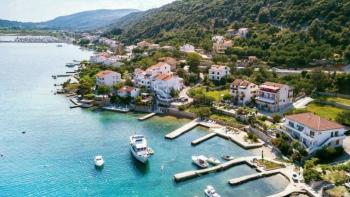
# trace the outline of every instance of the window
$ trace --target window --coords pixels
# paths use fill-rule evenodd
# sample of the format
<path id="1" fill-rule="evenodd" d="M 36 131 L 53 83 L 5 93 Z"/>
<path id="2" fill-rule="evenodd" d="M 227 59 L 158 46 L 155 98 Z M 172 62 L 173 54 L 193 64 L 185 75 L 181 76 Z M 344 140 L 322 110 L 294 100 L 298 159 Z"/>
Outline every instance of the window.
<path id="1" fill-rule="evenodd" d="M 290 121 L 288 122 L 290 123 L 288 123 L 290 127 L 293 127 L 294 129 L 294 123 Z"/>
<path id="2" fill-rule="evenodd" d="M 335 133 L 336 138 L 339 134 L 339 132 L 337 130 Z"/>
<path id="3" fill-rule="evenodd" d="M 314 137 L 315 133 L 315 132 L 310 130 L 310 136 L 313 137 Z"/>
<path id="4" fill-rule="evenodd" d="M 340 141 L 338 140 L 336 140 L 336 145 L 339 145 L 340 143 Z"/>

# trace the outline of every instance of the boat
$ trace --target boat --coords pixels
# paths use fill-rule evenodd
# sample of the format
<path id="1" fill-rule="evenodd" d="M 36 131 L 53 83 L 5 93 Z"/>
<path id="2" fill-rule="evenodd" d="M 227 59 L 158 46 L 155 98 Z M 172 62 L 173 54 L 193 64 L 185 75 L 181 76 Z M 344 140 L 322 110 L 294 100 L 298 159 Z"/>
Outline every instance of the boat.
<path id="1" fill-rule="evenodd" d="M 135 159 L 136 159 L 142 163 L 146 163 L 147 162 L 150 155 L 148 150 L 147 141 L 144 135 L 133 135 L 131 136 L 130 137 L 130 148 L 131 152 Z"/>
<path id="2" fill-rule="evenodd" d="M 194 164 L 195 164 L 201 168 L 207 168 L 209 166 L 208 161 L 207 163 L 208 158 L 202 155 L 198 155 L 200 156 L 192 156 L 192 160 Z"/>
<path id="3" fill-rule="evenodd" d="M 77 65 L 73 63 L 68 63 L 67 62 L 66 67 L 71 67 L 69 68 L 74 67 Z"/>
<path id="4" fill-rule="evenodd" d="M 207 161 L 209 161 L 207 162 L 213 165 L 218 165 L 222 163 L 217 159 L 214 157 L 209 157 Z"/>
<path id="5" fill-rule="evenodd" d="M 151 148 L 149 146 L 147 150 L 150 155 L 153 155 L 154 154 L 154 150 Z"/>
<path id="6" fill-rule="evenodd" d="M 96 168 L 97 167 L 103 167 L 104 163 L 103 157 L 101 155 L 97 155 L 99 156 L 96 156 L 94 160 Z"/>
<path id="7" fill-rule="evenodd" d="M 204 191 L 205 192 L 205 196 L 208 197 L 221 197 L 216 191 L 213 186 L 208 185 Z"/>
<path id="8" fill-rule="evenodd" d="M 63 45 L 62 44 L 58 44 L 55 46 L 59 47 L 63 47 Z"/>
<path id="9" fill-rule="evenodd" d="M 234 157 L 233 156 L 225 155 L 221 157 L 223 158 L 222 159 L 229 161 L 234 159 Z"/>

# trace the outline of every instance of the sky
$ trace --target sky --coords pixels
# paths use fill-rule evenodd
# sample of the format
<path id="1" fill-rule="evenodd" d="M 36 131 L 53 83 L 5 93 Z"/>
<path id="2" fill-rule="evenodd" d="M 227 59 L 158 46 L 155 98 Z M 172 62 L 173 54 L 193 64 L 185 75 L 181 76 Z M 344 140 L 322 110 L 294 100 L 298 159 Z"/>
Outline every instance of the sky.
<path id="1" fill-rule="evenodd" d="M 0 19 L 21 21 L 22 22 L 38 22 L 50 20 L 56 17 L 70 14 L 82 11 L 90 10 L 103 9 L 117 9 L 130 8 L 142 10 L 145 10 L 162 6 L 175 0 L 0 0 Z"/>

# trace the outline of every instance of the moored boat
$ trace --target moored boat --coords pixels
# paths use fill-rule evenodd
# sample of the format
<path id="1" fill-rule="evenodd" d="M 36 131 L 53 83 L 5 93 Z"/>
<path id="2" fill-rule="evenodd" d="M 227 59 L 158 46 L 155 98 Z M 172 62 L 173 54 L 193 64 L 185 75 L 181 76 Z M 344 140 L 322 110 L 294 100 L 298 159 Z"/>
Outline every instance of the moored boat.
<path id="1" fill-rule="evenodd" d="M 213 186 L 208 185 L 204 191 L 205 192 L 205 196 L 208 197 L 221 197 L 216 191 Z"/>
<path id="2" fill-rule="evenodd" d="M 99 155 L 94 158 L 95 166 L 98 167 L 103 167 L 104 163 L 103 157 L 100 155 Z"/>
<path id="3" fill-rule="evenodd" d="M 201 168 L 207 168 L 209 166 L 208 161 L 207 163 L 208 158 L 202 155 L 198 155 L 200 156 L 192 156 L 192 160 L 194 164 L 195 164 Z"/>
<path id="4" fill-rule="evenodd" d="M 147 162 L 150 155 L 148 150 L 147 141 L 144 135 L 133 135 L 131 136 L 130 137 L 130 148 L 131 152 L 134 157 L 134 158 L 143 163 L 145 163 Z"/>
<path id="5" fill-rule="evenodd" d="M 223 158 L 222 159 L 229 161 L 234 159 L 234 157 L 233 156 L 225 155 L 221 157 Z"/>
<path id="6" fill-rule="evenodd" d="M 207 162 L 213 165 L 217 165 L 221 164 L 220 160 L 219 160 L 214 157 L 209 157 L 207 161 L 209 161 Z"/>

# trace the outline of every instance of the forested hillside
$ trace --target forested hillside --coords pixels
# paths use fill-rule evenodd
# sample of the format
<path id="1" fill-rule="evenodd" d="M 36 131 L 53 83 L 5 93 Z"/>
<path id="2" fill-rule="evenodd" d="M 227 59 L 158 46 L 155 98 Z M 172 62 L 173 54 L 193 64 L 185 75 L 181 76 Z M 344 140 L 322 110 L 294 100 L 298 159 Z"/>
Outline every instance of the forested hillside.
<path id="1" fill-rule="evenodd" d="M 251 31 L 248 39 L 234 39 L 235 47 L 227 52 L 227 54 L 236 57 L 255 55 L 273 65 L 279 66 L 283 65 L 289 67 L 303 67 L 314 66 L 316 61 L 324 59 L 337 63 L 344 63 L 350 60 L 350 12 L 350 1 L 345 0 L 222 0 L 184 0 L 175 2 L 157 9 L 130 15 L 120 19 L 115 25 L 123 28 L 122 34 L 115 35 L 126 42 L 135 42 L 144 39 L 151 39 L 162 44 L 180 45 L 187 42 L 211 51 L 211 36 L 215 34 L 225 34 L 226 30 L 232 28 L 249 27 Z"/>

